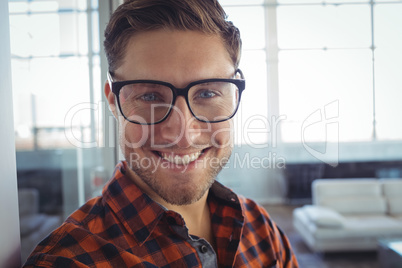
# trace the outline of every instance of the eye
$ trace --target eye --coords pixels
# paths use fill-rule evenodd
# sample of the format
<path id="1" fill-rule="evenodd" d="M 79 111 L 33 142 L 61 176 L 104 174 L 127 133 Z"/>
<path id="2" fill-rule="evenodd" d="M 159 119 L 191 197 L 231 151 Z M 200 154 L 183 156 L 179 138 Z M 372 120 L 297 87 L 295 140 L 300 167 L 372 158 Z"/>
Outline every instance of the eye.
<path id="1" fill-rule="evenodd" d="M 140 96 L 140 99 L 148 102 L 155 101 L 159 100 L 159 96 L 158 98 L 157 94 L 153 93 L 145 93 L 147 94 L 142 94 L 144 95 Z"/>
<path id="2" fill-rule="evenodd" d="M 200 92 L 199 92 L 198 96 L 201 98 L 212 98 L 217 95 L 214 92 L 210 90 L 205 90 Z"/>

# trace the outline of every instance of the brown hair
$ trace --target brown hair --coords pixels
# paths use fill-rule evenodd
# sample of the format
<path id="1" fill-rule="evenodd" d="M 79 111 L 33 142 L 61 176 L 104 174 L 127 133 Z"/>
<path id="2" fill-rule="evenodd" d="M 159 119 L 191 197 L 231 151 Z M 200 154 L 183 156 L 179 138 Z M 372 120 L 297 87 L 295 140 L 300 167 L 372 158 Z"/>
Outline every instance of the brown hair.
<path id="1" fill-rule="evenodd" d="M 112 15 L 105 31 L 105 37 L 104 46 L 109 66 L 109 70 L 113 73 L 119 66 L 125 55 L 125 50 L 129 40 L 135 33 L 146 31 L 166 28 L 171 29 L 200 31 L 209 34 L 219 34 L 223 40 L 236 69 L 240 62 L 241 45 L 240 32 L 231 22 L 226 20 L 226 14 L 220 5 L 217 0 L 125 0 L 124 4 L 120 5 Z"/>

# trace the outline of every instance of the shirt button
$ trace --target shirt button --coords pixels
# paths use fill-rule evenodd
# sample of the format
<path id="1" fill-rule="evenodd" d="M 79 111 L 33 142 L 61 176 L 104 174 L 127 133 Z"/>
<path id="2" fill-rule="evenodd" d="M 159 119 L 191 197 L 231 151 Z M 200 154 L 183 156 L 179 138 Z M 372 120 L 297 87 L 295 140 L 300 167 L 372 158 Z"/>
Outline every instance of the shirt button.
<path id="1" fill-rule="evenodd" d="M 200 246 L 200 252 L 202 253 L 206 253 L 208 251 L 208 247 L 204 245 Z"/>

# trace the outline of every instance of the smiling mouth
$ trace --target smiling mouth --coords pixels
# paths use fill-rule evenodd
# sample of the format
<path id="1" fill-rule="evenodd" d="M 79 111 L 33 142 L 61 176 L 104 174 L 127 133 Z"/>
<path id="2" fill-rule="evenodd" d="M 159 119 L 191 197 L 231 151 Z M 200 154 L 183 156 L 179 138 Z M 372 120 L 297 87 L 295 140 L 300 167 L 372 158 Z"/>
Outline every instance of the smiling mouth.
<path id="1" fill-rule="evenodd" d="M 182 155 L 178 155 L 173 153 L 167 153 L 163 152 L 155 151 L 161 158 L 171 163 L 178 165 L 186 165 L 197 160 L 203 153 L 206 150 L 202 150 L 191 154 Z"/>

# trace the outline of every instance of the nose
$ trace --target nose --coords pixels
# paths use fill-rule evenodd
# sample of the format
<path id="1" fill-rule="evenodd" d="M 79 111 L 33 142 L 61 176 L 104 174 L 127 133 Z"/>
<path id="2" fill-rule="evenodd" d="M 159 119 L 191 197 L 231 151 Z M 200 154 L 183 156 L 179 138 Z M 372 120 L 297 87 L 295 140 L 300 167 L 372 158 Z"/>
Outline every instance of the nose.
<path id="1" fill-rule="evenodd" d="M 197 139 L 201 134 L 201 122 L 196 119 L 192 114 L 190 110 L 184 97 L 180 96 L 176 99 L 175 105 L 172 107 L 172 111 L 166 120 L 160 123 L 160 135 L 164 143 L 168 143 L 171 145 L 177 146 L 181 148 L 187 148 L 195 145 Z"/>

